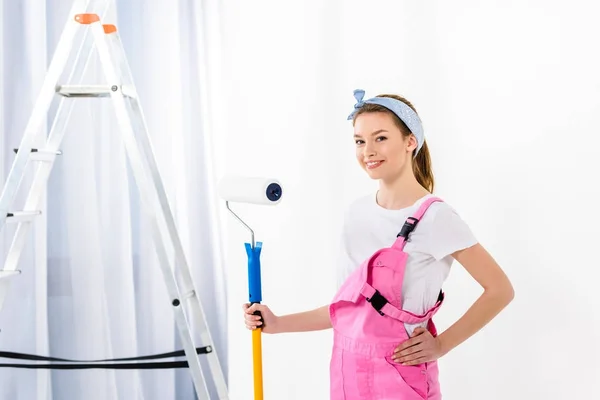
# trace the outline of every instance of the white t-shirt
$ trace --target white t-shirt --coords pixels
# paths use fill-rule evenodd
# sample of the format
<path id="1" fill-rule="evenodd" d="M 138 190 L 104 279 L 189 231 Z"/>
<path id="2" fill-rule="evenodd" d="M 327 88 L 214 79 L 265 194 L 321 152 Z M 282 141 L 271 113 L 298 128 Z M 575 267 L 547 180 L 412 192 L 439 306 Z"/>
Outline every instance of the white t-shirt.
<path id="1" fill-rule="evenodd" d="M 430 206 L 409 237 L 403 250 L 409 254 L 406 267 L 402 291 L 403 309 L 418 314 L 423 314 L 435 305 L 444 282 L 448 276 L 454 259 L 451 254 L 458 250 L 465 249 L 478 243 L 471 230 L 454 209 L 445 202 L 435 202 Z M 355 200 L 346 212 L 342 233 L 342 245 L 337 273 L 338 289 L 352 271 L 376 251 L 393 244 L 405 221 L 416 212 L 423 201 L 433 195 L 429 194 L 420 199 L 411 206 L 403 209 L 387 210 L 376 203 L 376 192 Z M 416 325 L 405 324 L 409 336 L 415 328 L 423 324 Z"/>

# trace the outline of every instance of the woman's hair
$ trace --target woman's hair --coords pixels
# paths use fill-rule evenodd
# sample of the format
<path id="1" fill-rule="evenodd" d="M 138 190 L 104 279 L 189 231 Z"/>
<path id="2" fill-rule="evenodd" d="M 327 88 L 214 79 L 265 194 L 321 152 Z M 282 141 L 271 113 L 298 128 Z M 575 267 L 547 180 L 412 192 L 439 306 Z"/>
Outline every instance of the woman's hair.
<path id="1" fill-rule="evenodd" d="M 424 142 L 419 152 L 412 163 L 413 172 L 418 182 L 431 193 L 433 193 L 434 187 L 434 178 L 431 165 L 431 159 L 426 140 Z M 406 138 L 412 134 L 406 124 L 401 120 L 392 112 L 388 109 L 380 105 L 366 103 L 356 113 L 354 116 L 354 121 L 360 114 L 372 112 L 382 112 L 391 115 L 397 127 L 398 127 Z M 406 99 L 400 96 L 391 94 L 381 94 L 376 97 L 386 97 L 395 99 L 403 102 L 410 107 L 413 111 L 417 112 L 414 106 Z"/>

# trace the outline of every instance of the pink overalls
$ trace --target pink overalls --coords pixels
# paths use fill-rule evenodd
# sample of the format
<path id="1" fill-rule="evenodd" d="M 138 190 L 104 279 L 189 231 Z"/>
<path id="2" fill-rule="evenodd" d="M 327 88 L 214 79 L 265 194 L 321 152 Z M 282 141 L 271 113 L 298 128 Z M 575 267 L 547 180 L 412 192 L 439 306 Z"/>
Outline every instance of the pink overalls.
<path id="1" fill-rule="evenodd" d="M 441 200 L 437 198 L 428 198 L 413 216 L 408 218 L 392 246 L 378 250 L 348 277 L 334 298 L 329 309 L 334 335 L 333 351 L 330 366 L 330 400 L 441 400 L 438 378 L 438 366 L 436 361 L 412 366 L 404 366 L 393 361 L 391 357 L 395 348 L 409 338 L 404 323 L 414 324 L 428 321 L 428 328 L 433 336 L 438 334 L 431 318 L 441 306 L 444 297 L 441 291 L 436 305 L 423 315 L 415 315 L 402 309 L 402 286 L 408 254 L 404 252 L 405 240 L 432 203 Z"/>

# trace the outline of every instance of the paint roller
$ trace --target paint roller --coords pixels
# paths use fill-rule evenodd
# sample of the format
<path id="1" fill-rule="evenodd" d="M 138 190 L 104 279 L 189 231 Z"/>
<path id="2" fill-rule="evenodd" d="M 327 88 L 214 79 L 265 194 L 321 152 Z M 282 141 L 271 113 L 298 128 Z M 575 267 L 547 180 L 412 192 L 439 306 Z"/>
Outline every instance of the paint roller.
<path id="1" fill-rule="evenodd" d="M 260 255 L 262 248 L 262 242 L 255 243 L 255 233 L 230 207 L 229 202 L 256 204 L 255 205 L 278 205 L 283 193 L 281 184 L 275 179 L 256 177 L 228 176 L 221 179 L 218 188 L 219 196 L 225 200 L 226 207 L 239 222 L 251 232 L 251 243 L 245 243 L 248 260 L 248 278 L 249 300 L 250 304 L 262 302 L 261 271 Z M 263 400 L 262 357 L 261 333 L 264 322 L 262 326 L 252 331 L 253 364 L 254 378 L 254 400 Z M 254 314 L 260 316 L 260 312 Z"/>

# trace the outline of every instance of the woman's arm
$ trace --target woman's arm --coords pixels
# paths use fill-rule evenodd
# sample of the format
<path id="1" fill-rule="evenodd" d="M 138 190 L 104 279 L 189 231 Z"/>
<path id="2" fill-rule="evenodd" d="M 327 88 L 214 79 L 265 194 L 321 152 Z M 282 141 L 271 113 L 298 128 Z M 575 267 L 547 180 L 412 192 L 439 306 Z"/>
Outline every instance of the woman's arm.
<path id="1" fill-rule="evenodd" d="M 276 328 L 279 332 L 278 333 L 315 331 L 328 329 L 332 327 L 329 312 L 329 305 L 323 306 L 313 310 L 292 314 L 281 316 L 276 323 Z"/>
<path id="2" fill-rule="evenodd" d="M 263 327 L 262 331 L 269 334 L 314 331 L 328 329 L 332 327 L 329 314 L 329 305 L 324 306 L 308 311 L 280 316 L 276 316 L 266 304 L 254 304 L 250 306 L 244 303 L 243 307 L 245 315 L 246 325 L 249 329 L 254 329 L 257 327 Z M 254 315 L 255 311 L 260 311 L 261 316 Z M 262 321 L 264 321 L 264 327 Z"/>
<path id="3" fill-rule="evenodd" d="M 439 335 L 439 341 L 444 355 L 476 333 L 487 324 L 507 306 L 514 299 L 514 290 L 510 281 L 501 268 L 481 244 L 476 244 L 475 246 L 457 252 L 452 255 L 485 290 L 482 294 L 460 319 Z"/>
<path id="4" fill-rule="evenodd" d="M 463 316 L 447 329 L 435 338 L 425 329 L 417 328 L 410 339 L 398 346 L 393 357 L 396 362 L 412 365 L 434 360 L 446 354 L 480 330 L 505 308 L 514 299 L 514 290 L 508 278 L 500 267 L 482 245 L 477 244 L 469 248 L 455 252 L 453 256 L 483 288 L 484 292 L 466 312 Z"/>

